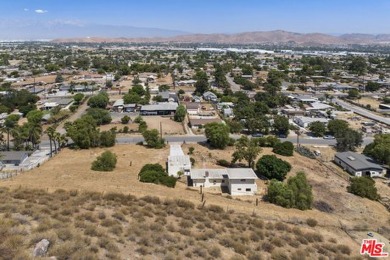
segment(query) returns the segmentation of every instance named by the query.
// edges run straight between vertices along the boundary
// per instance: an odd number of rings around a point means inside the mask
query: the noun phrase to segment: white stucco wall
[[[236,179],[238,180],[230,180],[229,183],[229,190],[231,195],[254,195],[257,191],[257,187],[256,183],[254,179],[246,179],[242,180]]]

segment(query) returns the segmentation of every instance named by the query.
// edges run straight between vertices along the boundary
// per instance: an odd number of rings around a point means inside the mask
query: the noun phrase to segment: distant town
[[[227,223],[229,214],[248,214],[247,237],[222,238],[204,254],[188,251],[180,257],[216,258],[227,259],[237,254],[253,260],[256,245],[268,231],[250,230],[249,218],[269,221],[269,228],[285,232],[295,232],[295,236],[269,237],[270,243],[262,242],[259,252],[273,259],[290,259],[276,256],[278,247],[285,247],[292,255],[297,248],[311,247],[306,259],[320,259],[323,254],[332,259],[342,259],[358,255],[361,240],[369,234],[381,240],[389,251],[390,230],[388,226],[390,205],[390,56],[385,52],[366,46],[331,49],[296,47],[290,49],[270,46],[178,43],[108,43],[0,42],[0,195],[2,189],[27,194],[33,189],[75,198],[84,192],[93,200],[106,200],[110,203],[137,201],[143,210],[151,212],[164,204],[163,214],[179,216],[166,200],[174,200],[178,208],[195,211],[208,209],[216,221],[226,228],[238,224],[239,218]],[[130,235],[111,249],[103,241],[91,251],[100,259],[111,258],[117,253],[121,259],[125,257],[125,239],[138,247],[129,254],[135,258],[155,254],[159,257],[168,252],[151,252],[147,247],[156,242],[141,242]],[[122,237],[122,221],[132,214],[133,223],[137,217],[129,206],[111,219],[88,209],[89,204],[77,221],[85,221],[90,213],[91,223],[100,223],[97,232],[112,232],[115,236]],[[178,227],[171,228],[184,239],[190,232],[197,233],[196,241],[203,241],[199,247],[216,236],[211,226],[203,233],[196,228],[198,215],[192,219],[178,220]],[[35,256],[61,256],[61,242],[55,242],[54,249],[34,250]],[[75,227],[94,239],[100,235],[79,223]],[[303,236],[298,228],[318,231],[319,235]],[[50,243],[50,234],[46,233],[44,238]],[[67,241],[57,234],[57,241]],[[69,215],[62,211],[64,222]],[[25,195],[10,195],[16,199]],[[124,200],[118,194],[130,196]],[[36,239],[31,244],[43,241]]]

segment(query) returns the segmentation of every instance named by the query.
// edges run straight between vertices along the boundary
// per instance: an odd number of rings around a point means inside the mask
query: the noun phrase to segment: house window
[[[242,182],[243,182],[247,181],[244,179],[239,180]]]
[[[239,191],[241,191],[241,188],[236,189]]]
[[[249,192],[251,191],[251,188],[246,188],[246,191]]]
[[[222,180],[222,183],[225,183],[225,180]]]

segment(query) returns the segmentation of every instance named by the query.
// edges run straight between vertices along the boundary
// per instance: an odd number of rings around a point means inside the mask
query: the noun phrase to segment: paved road
[[[386,124],[386,125],[390,126],[390,119],[385,117],[380,116],[369,111],[363,108],[353,105],[349,103],[336,98],[333,99],[334,103],[335,103],[339,105],[360,115],[373,120]]]
[[[181,143],[185,142],[188,143],[198,143],[207,141],[206,137],[202,135],[180,135],[176,136],[164,136],[164,139],[170,143],[176,142]],[[321,138],[300,137],[299,140],[300,144],[313,145],[335,145],[337,140],[329,140]],[[118,136],[116,140],[118,144],[134,144],[140,142],[144,140],[142,136],[132,135],[134,136],[119,137]],[[295,144],[297,143],[297,137],[289,137],[287,138],[280,138],[281,141],[289,141]],[[367,145],[373,141],[373,137],[365,137],[363,140],[363,145]],[[49,141],[47,140],[42,140],[40,147],[49,147]],[[232,138],[237,139],[241,136],[239,135],[231,135]]]
[[[232,77],[229,76],[229,73],[225,75],[226,78],[231,87],[233,93],[240,91],[241,91],[241,86],[235,83]]]

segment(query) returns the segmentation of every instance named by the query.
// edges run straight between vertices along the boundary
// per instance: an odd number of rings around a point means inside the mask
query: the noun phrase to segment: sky
[[[119,25],[159,28],[184,31],[191,33],[232,33],[254,31],[282,30],[305,33],[314,32],[335,34],[350,33],[390,33],[390,0],[136,0],[0,0],[0,25],[15,23],[26,24],[35,22],[44,23],[92,24]]]

